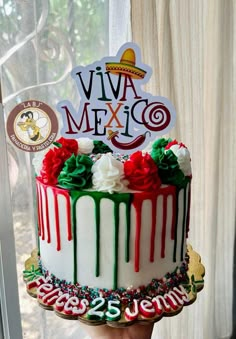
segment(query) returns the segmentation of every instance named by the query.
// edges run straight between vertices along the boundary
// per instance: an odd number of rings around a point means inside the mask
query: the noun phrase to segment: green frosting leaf
[[[167,184],[174,185],[180,188],[185,187],[188,181],[184,174],[179,167],[178,160],[174,153],[170,150],[165,151],[165,148],[170,141],[171,143],[171,139],[161,138],[154,142],[152,147],[151,156],[157,165],[158,169],[158,173],[163,184]]]
[[[70,158],[66,160],[63,168],[58,178],[58,184],[62,187],[68,189],[76,189],[78,190],[92,187],[92,175],[91,168],[93,164],[93,162],[90,158],[89,156],[82,154],[81,156],[80,154],[76,156],[73,154]]]
[[[99,153],[101,154],[110,152],[113,153],[112,149],[109,148],[109,146],[107,146],[104,142],[95,140],[94,142],[93,140],[94,145],[93,152],[95,154],[99,154]]]

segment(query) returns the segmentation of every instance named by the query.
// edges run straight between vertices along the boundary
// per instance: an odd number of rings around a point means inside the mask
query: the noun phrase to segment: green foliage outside
[[[50,24],[61,29],[67,34],[74,52],[75,62],[81,64],[88,64],[104,56],[104,47],[107,43],[108,39],[108,0],[76,0],[72,1],[50,0],[50,11],[49,20]]]
[[[108,22],[109,0],[17,0],[3,0],[0,4],[0,58],[35,30],[37,30],[37,34],[26,44],[10,57],[3,67],[4,91],[5,96],[18,91],[22,88],[39,84],[57,81],[68,69],[70,65],[86,65],[102,58],[103,56],[108,55]],[[31,91],[31,97],[36,95],[47,96],[48,94],[59,97],[68,97],[71,88],[60,86],[55,89],[53,88],[42,87],[38,91]],[[30,94],[29,92],[24,95],[19,97],[18,100],[22,100]],[[44,23],[42,28],[38,32],[38,25],[40,22]],[[57,90],[57,94],[52,92]]]

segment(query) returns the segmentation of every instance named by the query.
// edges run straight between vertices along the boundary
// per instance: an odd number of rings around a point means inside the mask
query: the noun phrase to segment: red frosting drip
[[[43,187],[45,197],[46,209],[46,221],[47,237],[47,242],[50,243],[51,241],[50,227],[49,222],[49,215],[48,202],[47,191],[47,187],[43,185],[42,187]]]
[[[41,224],[41,214],[42,206],[41,208],[42,202],[40,194],[40,189],[39,184],[36,184],[36,190],[38,198],[37,201],[37,210],[38,214],[37,212],[38,219],[37,217],[38,221],[38,235],[41,236],[42,232],[41,227],[42,229]]]
[[[150,262],[152,257],[154,260],[154,248],[155,238],[156,220],[155,222],[156,217],[155,208],[153,208],[154,204],[156,205],[157,197],[159,193],[159,191],[154,193],[152,192],[146,192],[134,193],[133,195],[133,199],[132,203],[135,209],[136,213],[136,224],[135,245],[135,251],[134,268],[135,272],[139,272],[140,258],[140,241],[141,229],[141,225],[142,219],[141,221],[142,213],[141,215],[142,205],[144,200],[151,200],[152,204],[152,227],[150,243]]]
[[[72,230],[71,215],[71,211],[70,196],[68,191],[61,189],[53,188],[53,193],[55,197],[58,197],[58,195],[63,195],[65,197],[66,201],[66,205],[67,223],[67,237],[68,241],[72,240]]]
[[[60,251],[61,249],[60,229],[59,220],[59,213],[58,202],[57,195],[54,194],[55,213],[56,232],[57,247],[57,251]]]
[[[134,268],[135,272],[139,272],[140,254],[140,242],[141,224],[141,212],[143,200],[142,197],[140,200],[140,195],[142,194],[134,194],[134,197],[133,204],[135,208],[136,212],[136,225],[135,244],[135,257]]]
[[[175,238],[175,226],[177,214],[176,207],[176,201],[177,197],[176,196],[177,192],[176,191],[176,187],[174,186],[170,186],[170,190],[172,190],[173,191],[169,194],[172,194],[172,218],[171,235],[171,240],[174,240]]]
[[[133,199],[132,203],[135,209],[136,213],[136,224],[135,245],[135,249],[134,268],[135,272],[139,272],[140,260],[140,245],[141,225],[142,221],[141,219],[142,215],[141,213],[142,205],[144,200],[150,200],[152,208],[152,220],[150,240],[150,262],[154,262],[155,248],[156,224],[156,214],[157,202],[158,196],[163,196],[163,217],[162,222],[161,245],[161,257],[164,258],[165,256],[165,250],[167,215],[167,202],[168,196],[172,196],[172,215],[171,234],[171,238],[174,237],[174,233],[176,217],[176,187],[174,186],[161,187],[158,191],[152,192],[142,192],[133,194]]]
[[[72,229],[71,216],[71,212],[70,197],[69,192],[63,189],[61,189],[53,187],[53,192],[55,204],[55,206],[57,209],[55,207],[55,210],[56,216],[55,214],[56,222],[56,231],[58,232],[57,237],[58,241],[60,238],[59,220],[58,201],[58,195],[62,195],[65,197],[66,201],[66,205],[67,223],[67,237],[68,241],[72,240]],[[58,226],[57,224],[58,222]]]
[[[151,200],[152,204],[152,226],[151,231],[150,248],[150,262],[154,262],[154,258],[155,244],[156,224],[156,219],[157,201],[157,196],[153,196]]]
[[[167,196],[164,195],[163,198],[163,217],[162,226],[161,243],[161,258],[164,258],[165,256],[165,247],[166,233],[166,229],[167,213]]]
[[[71,241],[72,239],[72,229],[71,216],[71,212],[70,197],[68,192],[64,192],[64,196],[66,197],[67,207],[67,227],[68,241]]]
[[[38,187],[38,197],[39,195],[38,202],[38,221],[39,229],[39,233],[43,241],[45,238],[44,225],[43,220],[43,216],[42,199],[42,194],[41,189],[42,188]]]
[[[66,207],[67,229],[67,237],[68,241],[72,240],[72,232],[71,211],[70,196],[68,191],[63,189],[47,185],[41,182],[41,181],[38,177],[37,179],[39,183],[40,181],[40,185],[37,182],[38,204],[38,214],[39,232],[39,236],[41,236],[44,241],[44,230],[42,210],[42,196],[40,186],[41,184],[45,194],[45,202],[46,224],[47,232],[48,236],[47,241],[49,244],[51,241],[51,234],[49,218],[49,209],[48,202],[47,187],[51,187],[54,199],[54,205],[56,232],[57,250],[60,251],[61,249],[61,243],[60,224],[58,198],[59,195],[63,195],[66,200]]]

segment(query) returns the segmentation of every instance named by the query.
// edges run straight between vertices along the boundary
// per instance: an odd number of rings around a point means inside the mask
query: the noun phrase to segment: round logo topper
[[[88,137],[97,140],[101,140],[116,152],[127,153],[131,153],[138,149],[142,149],[158,136],[166,134],[174,125],[176,116],[174,107],[167,98],[159,96],[155,96],[142,90],[142,86],[150,79],[152,72],[151,68],[147,65],[142,63],[140,49],[136,44],[128,43],[122,46],[115,57],[106,57],[99,61],[85,67],[79,66],[74,68],[71,74],[75,82],[79,92],[80,100],[80,104],[77,110],[70,101],[65,100],[58,103],[57,108],[62,115],[63,123],[61,135],[68,138]]]
[[[44,103],[40,101],[34,100],[30,100],[21,103],[16,106],[10,113],[7,120],[7,132],[10,139],[14,145],[22,150],[29,152],[36,152],[41,151],[47,148],[54,141],[57,136],[58,130],[58,122],[57,117],[55,113],[49,106]]]

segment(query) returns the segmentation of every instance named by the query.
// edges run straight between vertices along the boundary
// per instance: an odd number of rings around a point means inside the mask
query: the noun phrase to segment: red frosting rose
[[[158,175],[158,169],[154,161],[148,153],[144,154],[143,155],[141,151],[137,151],[131,155],[129,160],[124,163],[124,169],[125,177],[129,182],[128,187],[133,190],[150,191],[154,190],[160,187],[161,183],[160,179]]]
[[[44,183],[54,185],[56,185],[58,181],[58,177],[63,167],[65,162],[72,154],[67,149],[61,148],[53,148],[55,149],[50,149],[45,156],[43,161],[42,168],[40,172],[40,175]]]
[[[62,147],[66,149],[72,153],[74,153],[76,156],[78,153],[78,148],[79,150],[78,143],[75,139],[66,139],[62,137],[56,141],[58,143],[62,145]]]
[[[58,177],[63,167],[66,160],[71,157],[72,153],[73,154],[77,155],[78,151],[78,144],[76,140],[70,139],[66,139],[62,137],[61,138],[57,140],[55,144],[58,146],[51,149],[47,152],[45,156],[42,164],[42,168],[40,172],[40,176],[41,176],[43,182],[47,184],[56,185],[58,182]]]

